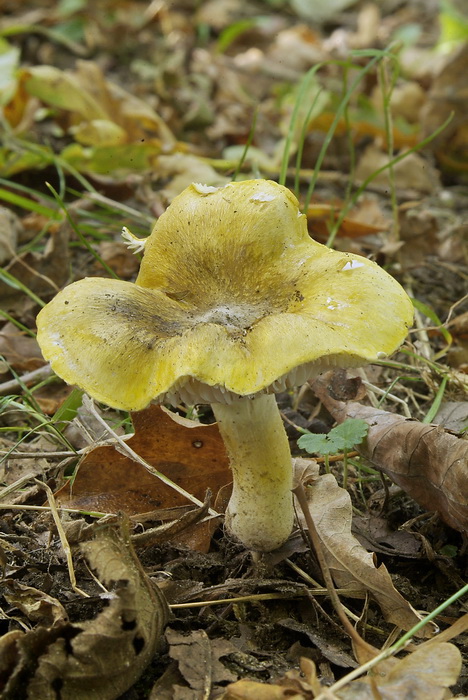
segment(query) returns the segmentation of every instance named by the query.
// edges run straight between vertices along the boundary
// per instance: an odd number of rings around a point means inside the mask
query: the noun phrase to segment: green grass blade
[[[307,192],[303,211],[307,212],[316,184],[322,164],[329,146],[333,138],[336,129],[344,113],[348,103],[356,88],[362,80],[381,59],[391,51],[391,47],[385,51],[373,52],[376,54],[363,69],[361,69],[356,77],[352,82],[346,94],[340,103],[332,123],[326,135],[317,159],[315,166],[314,173]]]
[[[37,304],[43,308],[46,304],[31,290],[24,284],[13,275],[4,268],[0,268],[0,280],[6,284],[14,289],[21,291],[34,301]]]
[[[258,114],[258,107],[254,113],[251,126],[245,146],[240,158],[237,166],[232,176],[232,181],[236,181],[243,164],[247,156],[248,151],[252,142],[255,133],[256,125]]]
[[[108,273],[113,279],[119,279],[118,275],[105,263],[87,239],[82,235],[81,231],[71,216],[65,204],[57,192],[50,183],[46,183],[58,203],[63,210],[70,225],[71,226],[81,242],[92,255]]]
[[[443,399],[446,387],[448,380],[448,376],[443,377],[443,378],[439,388],[432,404],[431,407],[422,421],[422,423],[428,424],[432,422],[439,410]]]
[[[316,73],[326,63],[320,63],[311,68],[305,75],[302,80],[299,87],[298,96],[293,109],[283,151],[279,179],[279,184],[285,185],[291,148],[294,133],[297,120],[299,115],[299,111],[303,100]]]
[[[343,209],[332,230],[326,244],[327,246],[331,247],[342,223],[350,210],[355,204],[360,196],[366,189],[367,187],[379,174],[392,167],[405,158],[412,152],[417,152],[426,146],[444,130],[452,120],[454,115],[452,113],[443,124],[439,127],[431,134],[413,147],[395,157],[383,166],[379,168],[366,178],[356,191],[352,198]]]
[[[0,188],[0,199],[8,203],[26,210],[34,212],[56,220],[60,218],[60,214],[57,210],[47,207],[37,202],[5,189]]]

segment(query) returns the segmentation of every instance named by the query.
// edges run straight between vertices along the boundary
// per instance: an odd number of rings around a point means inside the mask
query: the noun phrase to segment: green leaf
[[[336,452],[333,439],[328,438],[330,434],[317,434],[309,433],[301,436],[297,443],[300,448],[305,450],[309,453],[319,453],[324,455],[333,454]]]
[[[343,449],[347,450],[361,443],[367,435],[369,427],[368,423],[361,419],[355,419],[349,418],[339,425],[332,429],[335,439],[338,435],[343,441]]]
[[[348,419],[333,429],[327,434],[315,434],[309,433],[302,436],[298,441],[298,446],[310,453],[319,453],[323,455],[329,455],[348,451],[356,445],[361,443],[367,434],[369,427],[365,421],[360,419]]]

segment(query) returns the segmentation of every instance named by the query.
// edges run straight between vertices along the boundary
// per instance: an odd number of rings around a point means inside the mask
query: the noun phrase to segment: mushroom
[[[110,279],[86,278],[65,287],[38,315],[38,343],[55,372],[68,383],[78,385],[97,400],[115,408],[133,411],[143,409],[149,402],[211,404],[227,449],[233,473],[233,491],[226,515],[226,528],[251,551],[270,551],[284,543],[293,528],[292,465],[289,445],[274,394],[298,385],[331,367],[358,367],[386,357],[401,344],[413,319],[412,304],[401,286],[376,264],[358,255],[334,251],[309,238],[306,219],[290,191],[274,182],[260,179],[232,183],[219,188],[193,184],[176,197],[156,223],[146,243],[142,264],[135,283]]]

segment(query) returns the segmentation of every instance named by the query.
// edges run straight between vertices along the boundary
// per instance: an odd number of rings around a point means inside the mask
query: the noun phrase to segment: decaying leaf
[[[70,125],[74,126],[77,139],[87,145],[98,145],[104,137],[104,145],[117,145],[143,138],[152,132],[160,135],[166,145],[173,145],[174,138],[169,128],[161,118],[150,106],[115,83],[107,80],[98,65],[91,61],[78,61],[76,71],[63,71],[53,66],[42,65],[30,68],[24,75],[25,86],[28,93],[71,114]]]
[[[383,678],[376,674],[353,682],[347,688],[336,692],[336,696],[342,700],[355,700],[358,696],[360,700],[375,700],[377,690],[377,697],[386,698],[390,700],[405,700],[409,697],[413,700],[443,700],[452,696],[448,691],[448,687],[455,684],[461,670],[461,655],[457,647],[449,643],[435,643],[429,646],[424,645],[402,659],[396,660],[389,672]]]
[[[54,294],[66,283],[69,274],[68,265],[70,253],[69,246],[69,227],[67,223],[60,226],[51,226],[50,235],[43,253],[28,251],[16,256],[12,260],[5,268],[9,277],[18,280],[24,285],[39,296],[50,296]],[[1,279],[0,284],[0,299],[3,307],[10,309],[16,305],[25,303],[24,296],[18,293],[18,288]]]
[[[318,466],[316,475],[306,490],[308,504],[323,547],[323,551],[334,580],[337,586],[348,590],[350,596],[364,597],[368,592],[378,603],[386,620],[407,631],[420,621],[421,617],[395,588],[386,567],[382,564],[376,568],[372,553],[368,553],[351,532],[352,518],[352,504],[348,492],[339,486],[332,474],[318,475]],[[427,625],[421,632],[421,636],[432,636],[434,629]]]
[[[453,644],[445,643],[435,643],[430,646],[423,645],[410,654],[401,659],[392,659],[384,664],[391,669],[386,673],[375,672],[364,678],[352,681],[340,690],[328,691],[318,680],[315,665],[310,659],[301,658],[301,674],[294,670],[288,672],[274,684],[268,685],[248,680],[243,680],[230,684],[220,700],[285,700],[290,697],[296,700],[312,700],[317,697],[346,700],[442,700],[453,697],[448,688],[456,682],[461,670],[461,654]]]
[[[3,595],[9,603],[23,612],[31,621],[52,627],[67,621],[68,617],[62,604],[56,599],[44,592],[30,586],[22,584],[14,579],[6,579],[4,583],[6,590]]]
[[[366,441],[359,447],[359,451],[373,466],[386,474],[418,503],[428,510],[437,512],[448,525],[462,532],[468,529],[468,497],[466,488],[468,463],[468,442],[449,433],[439,426],[423,424],[388,412],[365,406],[355,402],[343,403],[332,398],[327,389],[330,377],[327,373],[313,382],[314,391],[337,421],[341,422],[350,417],[363,419],[370,425]]]
[[[194,630],[188,635],[182,634],[168,627],[166,637],[169,643],[169,655],[177,661],[179,670],[182,676],[194,697],[209,697],[213,684],[234,681],[237,676],[222,664],[220,657],[238,651],[229,640],[220,639],[210,640],[208,636],[204,630]]]
[[[173,481],[188,489],[193,496],[203,500],[208,488],[216,495],[220,488],[232,480],[227,455],[217,427],[183,419],[159,406],[152,406],[133,415],[135,435],[126,442],[137,454]],[[185,505],[189,502],[176,491],[165,484],[126,454],[116,450],[114,446],[100,446],[87,453],[80,463],[71,491],[68,486],[56,495],[58,503],[69,507],[113,513],[120,511],[130,515],[147,512],[158,509]]]
[[[18,238],[18,234],[21,229],[21,222],[14,212],[0,205],[0,265],[3,265],[12,259],[16,253]]]
[[[44,361],[36,339],[20,331],[13,323],[7,322],[0,331],[0,353],[12,368],[20,372],[31,371],[44,365]]]
[[[2,645],[0,661],[2,699],[20,698],[50,700],[114,700],[129,688],[139,677],[156,652],[167,618],[167,605],[162,595],[145,574],[133,552],[128,538],[122,530],[110,524],[104,525],[98,523],[94,529],[92,538],[80,545],[81,551],[107,591],[103,597],[108,605],[92,620],[73,624],[65,622],[51,627],[39,626],[26,633],[13,632],[1,638]]]
[[[347,215],[340,224],[339,235],[346,238],[359,238],[383,231],[388,229],[389,223],[383,216],[375,200],[367,199],[362,202]],[[307,216],[312,234],[317,240],[327,240],[330,232],[330,224],[336,222],[344,206],[342,201],[335,204],[323,203],[312,203],[307,210]]]
[[[438,177],[438,172],[425,160],[419,154],[409,151],[407,156],[394,166],[393,170],[396,186],[401,189],[426,193],[432,193],[439,186]],[[390,162],[389,156],[374,145],[370,145],[363,153],[356,168],[356,177],[362,181]],[[390,187],[388,168],[374,178],[374,183],[382,187]]]

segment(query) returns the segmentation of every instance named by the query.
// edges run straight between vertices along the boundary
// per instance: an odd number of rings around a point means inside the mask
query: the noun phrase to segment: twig
[[[26,373],[19,377],[7,381],[0,384],[0,395],[6,395],[18,389],[21,389],[23,385],[29,385],[35,383],[36,381],[45,379],[52,374],[52,370],[50,364],[48,364]]]
[[[410,411],[406,401],[384,389],[379,388],[368,381],[363,379],[362,381],[364,385],[371,391],[381,396],[384,396],[401,405],[403,412],[407,418],[412,418],[412,415]]]
[[[32,459],[54,457],[68,457],[70,458],[78,456],[89,451],[89,448],[85,448],[75,451],[63,451],[25,452],[17,452],[13,449],[6,451],[0,449],[0,457],[7,456],[17,459]]]
[[[20,504],[11,504],[0,504],[0,510],[14,510],[35,511],[42,512],[40,511],[51,512],[51,506],[43,506]],[[92,517],[101,518],[105,516],[112,516],[117,517],[117,514],[113,513],[107,513],[95,511],[87,511],[83,509],[78,509],[68,508],[60,506],[56,506],[57,511],[74,514],[85,515]]]

